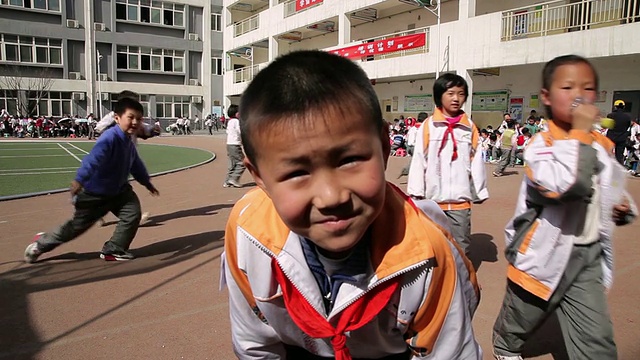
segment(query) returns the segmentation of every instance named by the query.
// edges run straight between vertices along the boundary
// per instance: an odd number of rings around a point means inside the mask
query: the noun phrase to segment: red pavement
[[[43,256],[41,262],[31,265],[22,263],[23,250],[36,232],[49,230],[71,217],[72,210],[67,193],[0,203],[0,359],[235,359],[231,347],[226,292],[218,291],[224,225],[232,204],[248,189],[224,189],[222,185],[227,165],[224,140],[217,137],[192,136],[188,137],[163,137],[149,142],[191,146],[214,151],[219,156],[214,162],[194,169],[155,178],[154,183],[162,195],[154,199],[139,185],[135,186],[145,211],[151,212],[152,222],[140,229],[132,248],[140,257],[132,262],[106,263],[98,258],[98,251],[114,229],[113,222],[104,227],[94,227],[78,239]],[[504,293],[506,263],[503,256],[503,228],[513,211],[517,187],[522,179],[522,168],[515,168],[521,174],[489,179],[490,201],[474,208],[472,229],[475,249],[483,258],[478,273],[483,288],[482,301],[474,320],[476,334],[489,360],[491,329]],[[640,360],[640,291],[637,282],[640,265],[640,247],[637,242],[640,225],[635,224],[620,229],[616,234],[616,262],[615,285],[609,296],[620,360]],[[529,347],[534,356],[562,348],[556,325],[551,324],[543,329]],[[391,158],[387,177],[393,181],[408,159]],[[640,201],[640,179],[629,179],[629,188],[635,199]],[[246,173],[243,182],[252,182]],[[539,359],[551,359],[551,355],[544,355]],[[404,188],[404,179],[398,183]]]

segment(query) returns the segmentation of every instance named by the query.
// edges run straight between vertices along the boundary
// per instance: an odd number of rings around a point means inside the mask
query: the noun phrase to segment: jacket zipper
[[[240,227],[240,231],[249,238],[252,243],[264,252],[274,259],[276,259],[276,255],[251,235],[246,232],[245,230]],[[289,274],[286,270],[281,267],[281,269],[292,285],[294,286],[307,302],[309,304],[321,315],[324,316],[324,311],[320,311],[310,300],[292,280]],[[279,266],[279,264],[276,265]]]

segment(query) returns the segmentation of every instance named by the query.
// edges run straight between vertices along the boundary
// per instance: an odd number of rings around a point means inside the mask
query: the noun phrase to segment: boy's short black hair
[[[563,55],[555,58],[545,64],[542,73],[542,89],[549,90],[553,81],[553,77],[558,67],[566,65],[570,65],[582,63],[588,65],[591,69],[594,75],[596,91],[599,91],[599,76],[593,64],[583,57],[576,55]],[[553,119],[552,109],[548,106],[545,106],[545,109],[547,117]]]
[[[117,97],[118,101],[124,98],[128,98],[133,99],[137,101],[140,101],[140,95],[137,93],[129,90],[125,90],[121,92],[117,95]]]
[[[461,87],[464,89],[465,97],[468,97],[468,85],[465,79],[458,75],[449,73],[445,73],[438,78],[435,82],[433,86],[433,93],[434,101],[437,107],[442,107],[442,95],[449,89],[453,87]]]
[[[128,97],[124,97],[119,99],[115,106],[114,112],[119,116],[121,116],[129,109],[138,112],[142,115],[144,111],[143,107],[140,102],[132,98]]]
[[[424,112],[420,112],[417,117],[417,122],[421,123],[425,121],[428,117],[428,113]]]
[[[238,105],[233,104],[231,105],[230,105],[227,111],[228,116],[231,118],[235,118],[238,112]]]
[[[529,128],[525,128],[527,127],[523,128],[522,129],[521,131],[522,135],[530,134],[530,132]]]
[[[487,134],[490,132],[486,131],[488,130],[484,128],[481,130],[481,134]]]
[[[291,124],[303,122],[305,126],[313,126],[313,121],[322,121],[322,119],[313,119],[306,115],[310,112],[322,113],[327,111],[338,110],[344,115],[346,122],[354,112],[371,121],[371,128],[380,134],[384,126],[382,114],[377,96],[365,72],[355,63],[349,59],[324,51],[306,50],[289,53],[278,58],[257,74],[242,95],[240,105],[242,142],[247,158],[256,166],[257,151],[254,147],[254,137],[264,129],[278,123]]]

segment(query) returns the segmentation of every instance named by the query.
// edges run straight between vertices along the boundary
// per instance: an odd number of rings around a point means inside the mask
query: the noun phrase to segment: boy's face
[[[138,125],[142,118],[142,113],[139,112],[132,109],[126,109],[122,115],[115,114],[115,120],[118,125],[122,130],[124,132],[128,134],[133,134],[137,131]]]
[[[389,152],[387,129],[377,132],[369,121],[356,114],[352,121],[345,122],[343,113],[334,109],[326,109],[321,112],[315,111],[308,115],[314,120],[294,123],[283,120],[281,125],[255,134],[252,139],[259,154],[254,165],[245,159],[246,165],[258,184],[271,198],[280,217],[292,231],[309,239],[326,251],[338,256],[354,247],[380,212],[384,202],[386,185],[385,170]],[[283,141],[281,134],[285,128],[288,134],[288,141]]]

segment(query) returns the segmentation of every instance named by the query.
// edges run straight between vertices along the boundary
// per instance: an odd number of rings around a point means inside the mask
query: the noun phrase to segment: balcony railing
[[[256,14],[239,22],[234,24],[234,38],[244,34],[257,29],[259,26],[259,14]]]
[[[234,70],[233,75],[233,84],[251,81],[256,76],[258,72],[266,67],[268,63],[260,63],[262,64],[257,64]]]
[[[502,12],[502,41],[506,41],[569,32],[622,24],[640,21],[640,0],[585,0],[569,4],[565,1],[552,1]]]
[[[304,7],[304,8],[300,10],[296,10],[296,3],[302,0],[291,0],[284,3],[284,17],[288,17],[301,12],[320,5],[324,3],[321,1],[317,2],[317,3],[310,6]]]

